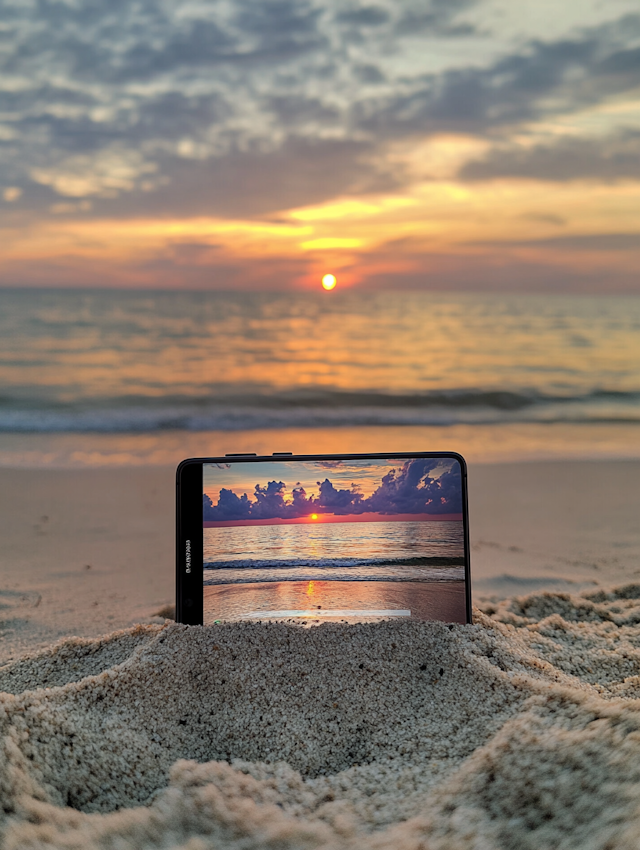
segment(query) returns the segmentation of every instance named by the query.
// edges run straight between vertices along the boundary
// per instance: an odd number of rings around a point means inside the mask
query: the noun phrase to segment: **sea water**
[[[205,528],[203,532],[204,578],[204,623],[222,619],[253,618],[295,619],[316,622],[331,619],[343,619],[351,622],[389,617],[423,617],[464,622],[466,607],[463,527],[461,522],[439,521],[379,522],[300,524]]]
[[[443,580],[464,580],[464,544],[462,523],[447,521],[411,521],[395,522],[374,521],[358,523],[338,522],[203,528],[204,584],[277,580]]]
[[[640,298],[478,295],[367,292],[365,288],[327,293],[259,293],[0,290],[0,463],[6,465],[86,465],[177,462],[181,457],[239,451],[461,450],[473,459],[511,459],[527,456],[640,456]]]

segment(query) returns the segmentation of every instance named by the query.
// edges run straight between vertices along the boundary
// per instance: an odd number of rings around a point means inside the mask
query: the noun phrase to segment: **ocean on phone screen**
[[[401,522],[329,523],[324,525],[290,524],[211,528],[203,528],[204,585],[236,582],[337,580],[366,581],[404,580],[409,581],[463,581],[465,576],[463,524],[456,521],[434,521]]]

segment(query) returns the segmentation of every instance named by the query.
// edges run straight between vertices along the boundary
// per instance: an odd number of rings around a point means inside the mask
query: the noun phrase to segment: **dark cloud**
[[[96,78],[116,82],[138,80],[142,81],[179,69],[185,71],[201,68],[214,67],[220,64],[242,60],[256,59],[255,51],[248,51],[246,56],[242,56],[237,38],[210,20],[192,21],[175,31],[156,45],[151,42],[139,41],[116,57],[108,50],[102,51],[101,62],[97,63],[82,50],[75,50],[75,70],[79,73],[85,72]],[[264,47],[259,52],[264,53]]]
[[[354,65],[354,77],[360,82],[367,85],[378,85],[385,82],[387,78],[378,66],[372,64]]]
[[[507,248],[541,248],[575,252],[632,251],[640,255],[640,234],[636,233],[597,233],[585,235],[570,235],[527,240],[514,240],[507,242],[482,242],[482,246],[491,246]]]
[[[29,261],[4,261],[0,281],[4,286],[55,287],[128,287],[132,278],[140,288],[157,289],[238,290],[253,292],[264,291],[289,291],[300,277],[309,273],[309,256],[273,256],[261,258],[259,262],[248,262],[242,257],[232,258],[212,244],[183,243],[178,240],[135,260],[128,260],[125,265],[117,258],[106,257],[100,262],[71,253],[53,260],[37,258]],[[14,228],[26,228],[30,225],[26,214],[10,210],[17,205],[4,203],[4,207]]]
[[[306,494],[302,487],[294,488],[291,502],[285,502],[285,483],[272,481],[265,486],[256,485],[254,493],[255,499],[250,508],[250,519],[271,519],[275,517],[283,518],[300,516],[305,514],[310,509]]]
[[[460,14],[476,5],[476,0],[432,0],[431,4],[423,4],[403,9],[394,29],[400,35],[414,35],[418,34],[437,35],[448,37],[464,37],[477,34],[477,28],[468,22],[462,22],[457,19]]]
[[[540,212],[530,212],[522,215],[521,218],[526,220],[559,226],[563,226],[567,224],[567,219],[561,216],[552,213]]]
[[[612,253],[610,262],[604,268],[602,255],[592,264],[573,265],[562,261],[570,249],[533,243],[512,247],[507,242],[474,252],[460,250],[422,256],[411,270],[378,272],[374,264],[366,274],[367,292],[396,292],[403,297],[412,291],[445,293],[492,292],[512,295],[521,293],[568,294],[579,292],[585,294],[638,295],[638,259],[625,263]],[[60,259],[8,260],[3,263],[1,282],[4,287],[63,287],[79,289],[90,287],[128,287],[132,278],[140,289],[198,289],[257,293],[262,291],[287,292],[295,288],[295,280],[310,272],[308,264],[280,258],[266,262],[214,262],[208,264],[166,261],[162,253],[155,260],[128,266],[106,260],[99,263],[70,255]]]
[[[347,140],[317,140],[292,136],[280,147],[271,152],[234,150],[219,158],[213,157],[204,161],[163,155],[157,157],[158,171],[165,181],[150,193],[140,190],[121,194],[114,200],[98,201],[93,210],[93,215],[141,215],[152,206],[155,216],[194,215],[218,215],[226,217],[249,217],[321,202],[341,194],[392,190],[400,184],[394,171],[385,172],[375,159],[375,149],[370,143]]]
[[[604,247],[617,245],[617,251],[637,252],[640,242],[637,234],[597,234],[572,237],[506,241],[480,241],[452,247],[449,251],[431,249],[427,254],[423,246],[406,239],[401,247],[393,242],[360,258],[360,267],[366,268],[367,291],[430,291],[452,293],[456,292],[541,293],[567,294],[573,292],[600,294],[633,294],[638,292],[638,260],[631,257],[628,261],[614,262],[591,262],[590,255],[609,250]],[[400,253],[408,271],[378,271],[379,267],[392,268]],[[569,253],[575,257],[583,254],[586,261],[568,264],[565,259]]]
[[[19,72],[35,66],[49,65],[72,76],[112,84],[148,80],[159,75],[225,66],[249,67],[286,63],[326,43],[318,27],[320,9],[312,3],[298,0],[252,3],[236,0],[227,16],[214,2],[204,2],[200,7],[181,14],[169,4],[161,4],[148,0],[118,0],[107,5],[83,1],[71,4],[39,0],[36,11],[28,4],[21,8],[13,3],[0,3],[2,17],[18,36],[4,63],[6,72]]]
[[[392,470],[384,475],[379,486],[368,499],[364,497],[355,483],[349,488],[338,488],[328,478],[317,482],[319,494],[309,496],[299,484],[293,489],[291,499],[286,499],[286,485],[282,482],[272,481],[263,486],[256,484],[253,502],[245,493],[240,497],[227,489],[221,489],[217,505],[213,505],[210,497],[205,494],[203,498],[203,517],[205,521],[226,521],[248,519],[289,519],[309,516],[314,511],[342,516],[376,512],[391,516],[395,514],[456,514],[462,511],[461,477],[458,464],[453,464],[450,470],[433,478],[429,474],[441,464],[437,459],[415,459],[404,463],[399,470]]]
[[[314,510],[315,501],[307,498],[304,488],[298,486],[293,489],[291,501],[285,502],[285,486],[284,482],[270,481],[264,486],[256,484],[253,501],[245,494],[239,497],[232,490],[224,488],[220,490],[217,504],[213,505],[208,494],[203,494],[203,520],[208,521],[229,521],[249,519],[255,520],[280,518],[289,519],[308,515]]]
[[[598,69],[601,73],[608,74],[615,77],[626,79],[632,84],[637,81],[640,68],[640,47],[635,47],[630,49],[622,49],[613,53],[602,60]],[[637,22],[637,18],[629,20],[632,24]]]
[[[252,0],[240,0],[236,5],[233,21],[243,33],[251,33],[266,41],[274,38],[278,44],[283,37],[294,38],[305,40],[315,37],[318,32],[319,20],[322,15],[322,7],[306,0],[263,0],[257,3]]]
[[[389,21],[390,16],[387,10],[379,6],[360,6],[343,10],[336,15],[336,20],[341,23],[352,25],[359,27],[375,27],[383,25]]]
[[[337,124],[341,116],[340,112],[336,107],[325,104],[319,98],[311,97],[304,97],[300,95],[266,97],[266,102],[280,123],[290,127],[312,122],[317,126]]]
[[[640,27],[640,16],[633,16],[615,24],[584,32],[579,36],[550,42],[536,41],[484,68],[462,68],[425,76],[420,80],[414,80],[410,91],[375,100],[362,101],[353,107],[353,122],[363,130],[395,137],[416,133],[461,132],[482,135],[513,127],[532,120],[599,103],[614,95],[635,89],[640,83],[640,63],[634,64],[630,55],[636,53],[621,48],[626,28]]]
[[[288,290],[296,279],[308,272],[308,259],[304,257],[272,257],[262,258],[259,263],[246,263],[241,258],[231,259],[214,246],[206,244],[189,244],[178,243],[168,246],[157,255],[133,266],[139,284],[161,288],[186,288],[230,291],[235,289],[252,290]],[[61,269],[58,278],[58,283],[77,279],[91,284],[100,282],[100,275],[106,273],[118,279],[117,269],[79,267],[77,263],[70,269]],[[55,274],[55,270],[50,269],[50,280]]]
[[[157,96],[147,98],[139,104],[129,113],[123,111],[119,127],[121,140],[128,137],[140,142],[157,139],[165,141],[188,137],[199,141],[209,127],[222,124],[233,115],[233,108],[230,102],[220,93],[187,96],[182,92],[170,91]]]
[[[324,512],[343,515],[360,513],[368,509],[364,507],[367,502],[354,484],[348,489],[339,489],[327,478],[321,482],[317,482],[319,489],[319,493],[316,504],[318,508]]]
[[[421,459],[405,463],[399,472],[393,470],[383,477],[381,484],[368,500],[369,509],[385,514],[400,513],[459,513],[462,509],[461,480],[459,467],[455,463],[451,470],[434,479],[428,474],[438,465],[438,461]]]
[[[557,143],[530,147],[516,146],[498,146],[482,159],[466,163],[457,176],[463,180],[474,181],[510,177],[561,182],[583,179],[607,182],[627,179],[640,180],[640,131],[627,130],[602,138],[561,138]]]
[[[218,501],[215,507],[212,504],[210,497],[205,494],[203,496],[203,514],[205,521],[212,515],[218,518],[222,521],[249,518],[251,510],[249,501],[246,493],[239,497],[230,489],[222,488],[220,491]]]
[[[168,38],[156,46],[142,42],[137,43],[116,60],[105,62],[108,78],[117,81],[136,79],[143,80],[174,71],[182,72],[199,69],[240,68],[247,70],[264,66],[281,66],[326,46],[326,41],[317,28],[318,11],[309,4],[293,2],[278,2],[263,4],[253,4],[250,10],[242,9],[225,28],[209,20],[195,20],[177,31],[172,31]]]

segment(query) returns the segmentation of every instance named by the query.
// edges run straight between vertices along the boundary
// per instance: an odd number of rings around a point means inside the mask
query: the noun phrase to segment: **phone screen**
[[[294,620],[306,623],[342,620],[354,622],[407,617],[461,623],[468,622],[470,609],[465,484],[457,456],[441,456],[299,459],[276,458],[262,462],[223,460],[202,464],[202,581],[204,625],[229,619],[266,620]]]

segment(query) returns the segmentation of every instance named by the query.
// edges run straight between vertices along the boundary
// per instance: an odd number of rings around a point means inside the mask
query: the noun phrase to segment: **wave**
[[[464,566],[434,567],[401,567],[393,566],[379,567],[363,566],[357,567],[342,568],[337,567],[327,568],[302,567],[276,570],[270,569],[225,569],[205,571],[203,578],[203,586],[228,585],[273,582],[307,582],[311,581],[326,582],[450,582],[462,582],[466,579]]]
[[[430,556],[413,556],[405,558],[360,558],[350,557],[328,558],[302,558],[275,560],[271,559],[244,559],[221,561],[205,561],[203,565],[205,570],[282,569],[312,568],[319,569],[344,569],[366,567],[421,567],[445,567],[464,566],[464,557]]]
[[[412,394],[398,394],[379,392],[311,389],[283,393],[228,395],[221,394],[205,398],[166,396],[158,398],[128,397],[89,399],[74,404],[13,398],[9,396],[0,397],[0,432],[83,432],[128,433],[170,430],[199,431],[226,431],[357,426],[417,426],[467,424],[493,424],[502,422],[577,423],[587,422],[626,423],[640,422],[640,393],[601,389],[581,394],[550,394],[528,389],[503,391],[466,389]]]

